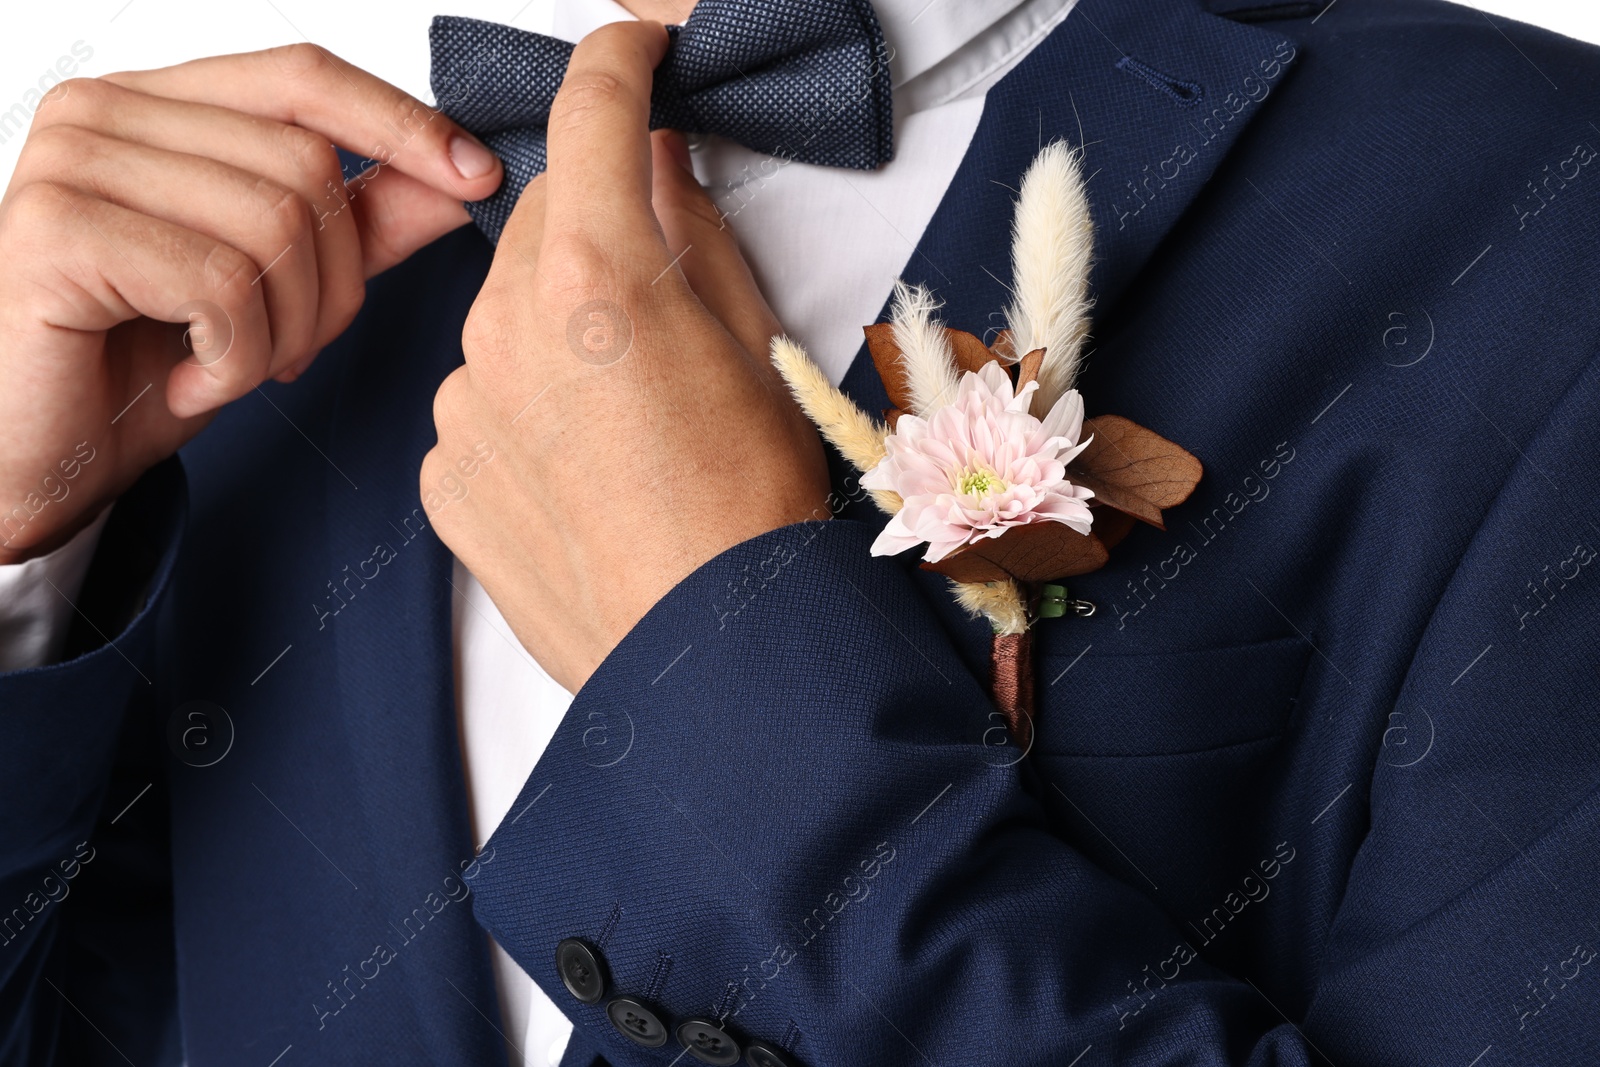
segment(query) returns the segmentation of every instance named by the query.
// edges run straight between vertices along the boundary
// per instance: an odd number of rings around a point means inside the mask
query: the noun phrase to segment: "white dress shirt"
[[[965,154],[990,88],[1066,17],[1076,0],[873,0],[891,55],[895,135],[894,161],[871,173],[782,162],[716,137],[690,139],[696,174],[727,216],[758,282],[782,325],[836,383],[841,380],[862,342],[861,326],[875,321]],[[476,845],[482,845],[506,815],[573,699],[521,647],[481,585],[457,561],[453,621],[458,719]],[[67,596],[76,596],[103,523],[103,518],[51,555],[0,570],[0,670],[51,662],[59,654],[73,611]],[[496,944],[492,953],[508,1055],[514,1067],[556,1067],[573,1028],[560,1008]],[[634,18],[611,0],[556,0],[553,25],[533,28],[573,42],[603,24]]]

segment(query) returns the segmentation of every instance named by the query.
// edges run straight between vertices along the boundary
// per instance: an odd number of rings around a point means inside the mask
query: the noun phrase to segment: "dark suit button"
[[[746,1060],[749,1067],[799,1067],[798,1063],[773,1046],[760,1042],[753,1042],[747,1047]]]
[[[597,1004],[604,996],[607,979],[606,968],[597,951],[581,940],[569,938],[558,943],[556,958],[558,972],[567,990],[577,999],[586,1004]]]
[[[741,1050],[733,1038],[713,1021],[694,1018],[685,1021],[679,1025],[676,1032],[679,1041],[696,1059],[715,1067],[730,1067],[738,1062]]]
[[[619,997],[609,1002],[606,1007],[607,1014],[617,1030],[629,1039],[639,1045],[652,1048],[659,1047],[666,1042],[668,1034],[666,1027],[654,1012],[639,1001],[629,997]]]

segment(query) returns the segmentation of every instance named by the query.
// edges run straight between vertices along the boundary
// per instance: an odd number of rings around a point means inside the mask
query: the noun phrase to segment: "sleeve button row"
[[[689,1018],[676,1027],[676,1036],[686,1051],[700,1062],[716,1067],[732,1067],[739,1062],[743,1051],[747,1067],[800,1067],[788,1054],[765,1042],[752,1042],[743,1050],[735,1038],[715,1021],[703,1018]],[[556,959],[557,971],[567,991],[581,1003],[593,1005],[604,999],[608,984],[608,969],[597,948],[578,938],[567,938],[557,944]],[[613,1026],[630,1041],[647,1048],[658,1048],[666,1043],[670,1031],[656,1010],[634,997],[618,996],[606,1003],[605,1010]]]

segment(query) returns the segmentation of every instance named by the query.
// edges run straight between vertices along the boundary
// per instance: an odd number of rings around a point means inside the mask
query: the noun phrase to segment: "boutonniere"
[[[1203,472],[1199,460],[1176,444],[1118,415],[1085,416],[1084,400],[1073,386],[1089,330],[1092,223],[1075,153],[1059,142],[1042,149],[1023,177],[1012,223],[1013,302],[1004,312],[1008,324],[989,345],[971,333],[946,327],[934,316],[940,304],[928,289],[897,282],[889,322],[865,327],[868,348],[892,404],[882,421],[863,411],[829,382],[800,346],[785,337],[773,340],[772,360],[821,434],[862,474],[861,483],[891,519],[871,548],[876,556],[926,545],[921,566],[948,576],[959,604],[990,622],[994,632],[992,694],[1014,737],[1026,744],[1034,712],[1031,626],[1041,618],[1092,614],[1094,605],[1071,598],[1061,581],[1098,569],[1136,521],[1164,529],[1162,511],[1188,499]]]

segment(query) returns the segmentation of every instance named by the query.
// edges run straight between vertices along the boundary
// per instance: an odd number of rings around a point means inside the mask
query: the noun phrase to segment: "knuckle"
[[[250,257],[229,245],[216,242],[207,253],[201,267],[201,276],[205,285],[219,302],[238,308],[248,302],[258,268]]]
[[[463,531],[458,525],[457,517],[460,509],[442,506],[441,488],[449,486],[452,481],[452,467],[445,450],[445,441],[441,440],[424,457],[418,472],[419,499],[436,534],[455,552],[464,548],[461,535]]]
[[[87,131],[75,125],[58,123],[45,126],[34,125],[24,147],[24,153],[40,154],[60,150],[69,150],[79,142],[85,139]]]
[[[50,231],[62,226],[71,212],[71,206],[63,199],[64,194],[49,183],[40,181],[27,183],[8,195],[5,221],[7,227],[25,231],[45,230]]]
[[[74,77],[52,87],[35,111],[35,129],[54,122],[67,120],[69,116],[82,117],[104,113],[109,102],[121,91],[110,83],[88,77]]]
[[[625,95],[627,87],[623,79],[612,72],[600,69],[590,69],[568,73],[557,95],[552,118],[566,125],[571,125],[581,121],[595,111],[608,108]]]
[[[397,143],[392,151],[402,147],[414,137],[428,132],[439,112],[425,105],[404,93],[397,93],[392,106],[392,113],[389,124]]]
[[[303,238],[310,228],[309,207],[304,199],[294,191],[268,178],[262,177],[257,179],[253,195],[261,204],[260,217],[266,220],[272,236],[277,244],[292,244]]]
[[[80,76],[65,80],[59,87],[65,98],[73,99],[80,104],[95,104],[104,103],[125,91],[111,83],[97,78]]]
[[[308,41],[301,41],[265,50],[262,55],[279,73],[288,78],[303,78],[319,74],[329,61],[329,56],[325,49]]]
[[[319,136],[300,126],[285,124],[280,130],[285,155],[295,170],[321,181],[341,172],[337,152],[326,138]]]
[[[62,123],[45,125],[34,124],[19,156],[18,168],[27,172],[57,174],[64,172],[73,164],[81,165],[91,161],[97,154],[90,132],[78,126]]]
[[[424,455],[419,468],[419,485],[425,492],[436,479],[443,461],[441,457],[441,449],[438,442]]]
[[[442,442],[438,443],[425,454],[419,466],[418,475],[419,498],[424,501],[425,508],[434,489],[444,475],[445,461],[442,457]],[[438,521],[434,517],[434,522],[437,533]]]
[[[466,409],[466,391],[471,388],[465,367],[458,367],[443,380],[436,392],[433,404],[433,416],[435,425],[441,441],[464,416]]]
[[[615,256],[609,254],[595,235],[582,231],[565,231],[548,235],[540,263],[539,281],[543,295],[557,306],[581,302],[599,296],[616,296],[623,285],[615,265]]]
[[[495,291],[487,289],[478,296],[463,325],[461,341],[464,354],[469,363],[481,363],[500,364],[512,357],[516,351],[515,330],[507,316],[496,307],[497,299]]]

